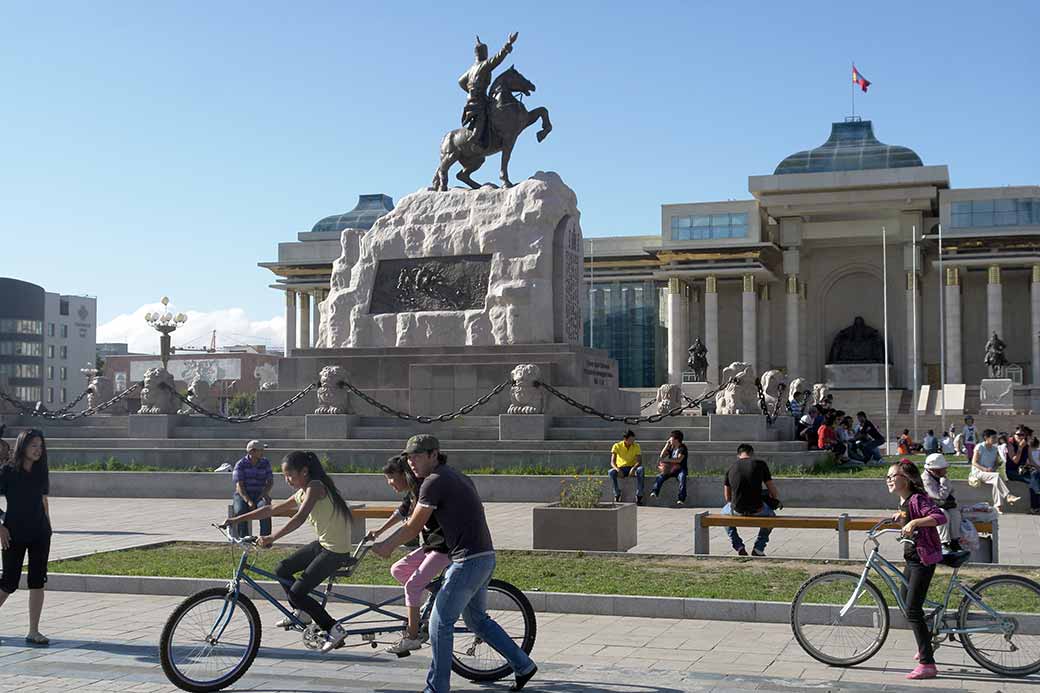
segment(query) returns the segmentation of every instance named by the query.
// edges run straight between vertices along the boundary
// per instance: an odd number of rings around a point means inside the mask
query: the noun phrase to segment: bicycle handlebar
[[[226,527],[222,527],[212,522],[211,526],[215,528],[226,537],[229,543],[247,546],[257,548],[263,548],[257,543],[258,537],[250,535],[250,536],[239,538],[234,537]]]

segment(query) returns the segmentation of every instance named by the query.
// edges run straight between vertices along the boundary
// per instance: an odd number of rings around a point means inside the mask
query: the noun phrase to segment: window
[[[47,369],[47,377],[50,381],[54,379],[54,366],[48,366]]]
[[[55,324],[53,323],[49,323],[48,328],[48,336],[53,337],[55,336]]]
[[[33,356],[37,357],[42,356],[43,343],[35,342],[13,341],[0,341],[0,355],[11,356]]]
[[[0,378],[39,379],[42,368],[37,364],[15,363],[9,363],[5,364],[0,364]]]
[[[65,387],[60,388],[60,402],[64,404],[67,400],[67,391]]]
[[[60,349],[60,358],[64,360],[65,359],[67,359],[68,350],[68,346],[61,346]]]
[[[1012,226],[1021,225],[1040,225],[1040,198],[1008,198],[992,200],[978,200],[955,202],[951,203],[951,225],[955,228]]]
[[[60,379],[64,381],[65,380],[67,380],[67,368],[63,366],[63,367],[60,368]]]
[[[745,211],[741,213],[720,213],[708,215],[696,215],[681,217],[676,216],[671,218],[671,240],[709,240],[747,237],[748,227],[748,215]]]
[[[55,354],[54,345],[48,345],[47,348],[47,358],[52,359],[53,359]]]
[[[14,397],[24,402],[36,402],[40,400],[41,394],[41,387],[25,386],[17,386],[13,388],[13,393]]]
[[[59,306],[59,314],[63,316],[69,316],[69,303],[67,299],[60,299]]]
[[[28,335],[42,335],[42,321],[15,319],[4,319],[0,321],[0,332]]]
[[[68,338],[68,325],[64,323],[61,327],[61,336],[64,340]]]
[[[54,388],[52,387],[48,387],[47,390],[48,394],[47,401],[49,403],[53,403],[54,401]]]

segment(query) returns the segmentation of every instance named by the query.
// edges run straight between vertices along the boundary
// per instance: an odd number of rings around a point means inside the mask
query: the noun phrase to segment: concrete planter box
[[[637,507],[630,503],[602,503],[600,507],[584,509],[560,507],[558,503],[533,508],[533,545],[535,549],[604,551],[625,552],[637,544]]]

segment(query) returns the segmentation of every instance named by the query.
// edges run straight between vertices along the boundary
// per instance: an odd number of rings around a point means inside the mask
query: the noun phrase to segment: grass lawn
[[[624,556],[608,556],[522,551],[499,551],[496,577],[512,583],[526,591],[538,591],[771,601],[791,601],[800,585],[813,574],[834,569],[860,571],[860,566],[838,566],[819,562],[716,558]],[[151,547],[96,554],[82,558],[53,562],[48,566],[51,572],[115,575],[185,577],[229,579],[241,553],[225,544],[174,543]],[[395,585],[388,568],[393,560],[369,554],[349,582],[353,584]],[[254,554],[257,567],[271,571],[292,549],[277,547]],[[998,569],[972,568],[960,571],[966,583],[1003,571]],[[939,598],[950,570],[941,566],[933,581],[932,598]],[[1040,568],[1023,573],[1034,580],[1040,580]],[[834,594],[835,603],[843,602],[849,595]],[[1040,613],[1040,603],[1029,605],[1029,610]],[[874,578],[875,585],[886,591],[880,580]],[[886,595],[891,606],[896,603],[890,595]]]

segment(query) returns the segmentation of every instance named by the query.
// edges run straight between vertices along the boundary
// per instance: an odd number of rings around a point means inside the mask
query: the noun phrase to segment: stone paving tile
[[[221,537],[208,523],[219,521],[226,511],[227,502],[220,500],[178,499],[74,498],[56,497],[50,502],[55,530],[50,554],[54,559],[176,540],[217,541]],[[639,512],[638,544],[631,552],[682,555],[692,555],[692,515],[699,510],[718,511],[718,508],[672,508],[640,507]],[[1039,516],[1002,515],[1000,555],[1002,564],[1040,565]],[[532,503],[487,503],[485,507],[496,545],[505,549],[531,549],[533,540],[531,514]],[[773,532],[767,552],[770,556],[832,559],[837,557],[837,536],[835,532],[820,530],[778,530]],[[724,528],[710,528],[711,555],[733,556]],[[791,514],[837,516],[842,509],[790,509]],[[865,533],[853,533],[850,538],[851,555],[857,557]],[[884,548],[890,557],[900,557],[902,548],[892,540]],[[856,515],[892,513],[890,509],[856,511]],[[375,529],[382,521],[372,520],[368,527]],[[350,489],[342,489],[348,497]],[[275,524],[285,521],[277,518]]]

